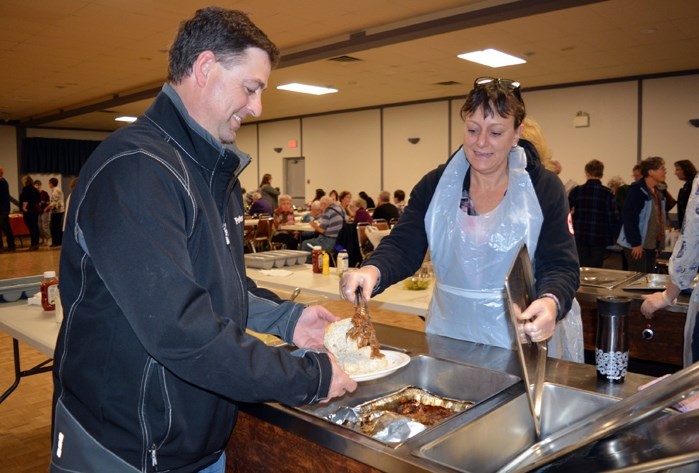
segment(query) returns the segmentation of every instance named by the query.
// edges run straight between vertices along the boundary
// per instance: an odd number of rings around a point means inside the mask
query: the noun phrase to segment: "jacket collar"
[[[144,116],[163,132],[171,142],[177,146],[184,154],[197,164],[211,173],[222,172],[227,175],[232,173],[237,177],[251,161],[250,156],[239,150],[235,144],[224,145],[219,142],[191,117],[177,92],[166,82],[152,105],[145,111]]]

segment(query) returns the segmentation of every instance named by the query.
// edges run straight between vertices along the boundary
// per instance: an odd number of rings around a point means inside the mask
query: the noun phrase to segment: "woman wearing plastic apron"
[[[520,316],[526,323],[523,328],[535,342],[551,339],[549,353],[553,356],[582,362],[582,328],[579,313],[568,315],[579,280],[579,269],[574,241],[567,224],[567,205],[562,185],[556,176],[543,168],[531,146],[529,159],[522,148],[517,145],[525,112],[517,82],[503,79],[483,78],[477,80],[461,111],[464,119],[464,146],[444,165],[429,173],[415,186],[403,217],[359,270],[346,274],[341,281],[341,294],[350,301],[359,286],[366,297],[381,292],[387,287],[413,274],[420,266],[428,247],[433,261],[436,280],[426,331],[438,335],[514,349],[514,329],[510,326],[505,304],[504,279],[522,241],[526,242],[535,270],[537,298]]]
[[[641,311],[646,318],[652,318],[654,312],[672,304],[682,289],[690,288],[699,267],[699,174],[693,180],[691,193],[687,204],[683,227],[679,238],[674,247],[669,263],[669,271],[671,282],[664,291],[642,296],[644,300],[641,306]],[[684,331],[684,340],[683,361],[685,367],[699,360],[699,328],[696,323],[697,313],[699,309],[699,283],[691,293]]]

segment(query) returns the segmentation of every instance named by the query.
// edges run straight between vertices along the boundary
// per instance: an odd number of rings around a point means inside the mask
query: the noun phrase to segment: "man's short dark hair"
[[[197,11],[194,17],[181,23],[179,30],[169,52],[168,81],[175,84],[179,83],[192,72],[193,65],[199,55],[205,51],[212,51],[218,61],[227,66],[235,64],[249,47],[255,47],[266,51],[273,67],[277,65],[279,58],[279,51],[275,44],[242,12],[215,7],[207,7]]]
[[[398,189],[394,191],[394,198],[401,202],[405,200],[405,193],[403,190],[399,189]]]
[[[586,164],[584,169],[586,173],[590,176],[594,178],[599,179],[603,177],[604,169],[604,164],[600,161],[596,159],[593,159]]]

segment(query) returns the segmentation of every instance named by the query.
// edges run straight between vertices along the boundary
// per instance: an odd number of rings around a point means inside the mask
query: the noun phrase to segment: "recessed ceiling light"
[[[522,59],[502,52],[491,48],[485,50],[466,53],[458,55],[459,58],[474,62],[494,68],[506,66],[526,63],[526,61]]]
[[[115,122],[116,121],[131,123],[137,120],[137,117],[129,116],[120,116],[115,118]]]
[[[330,93],[335,93],[339,91],[337,89],[315,86],[297,83],[290,83],[278,86],[277,85],[277,89],[297,92],[310,94],[317,95],[322,95]]]

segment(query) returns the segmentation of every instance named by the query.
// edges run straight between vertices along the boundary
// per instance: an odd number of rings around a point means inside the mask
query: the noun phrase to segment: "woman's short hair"
[[[526,111],[524,103],[519,92],[519,85],[513,87],[514,82],[506,79],[494,79],[488,82],[476,84],[467,96],[464,104],[461,109],[461,115],[462,119],[472,115],[482,107],[485,117],[495,116],[495,112],[502,117],[507,117],[512,116],[514,119],[514,128],[519,127],[526,115]]]
[[[367,204],[365,200],[363,198],[359,197],[356,197],[352,202],[353,205],[359,208],[365,209],[367,208]]]

